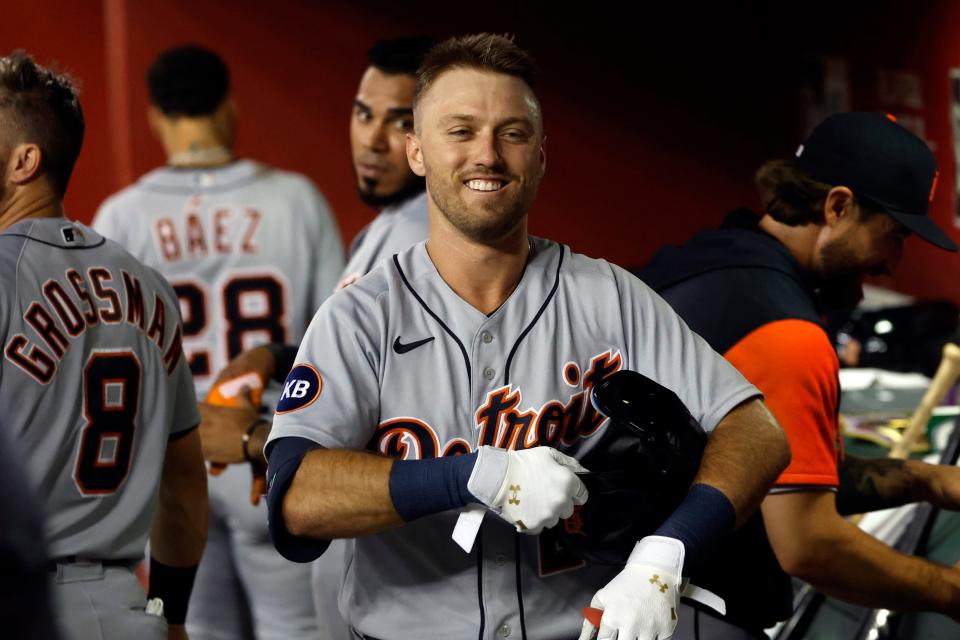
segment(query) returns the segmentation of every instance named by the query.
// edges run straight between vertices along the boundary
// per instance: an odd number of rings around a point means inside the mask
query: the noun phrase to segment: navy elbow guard
[[[268,528],[271,539],[278,552],[286,559],[302,563],[311,562],[321,556],[329,545],[329,541],[294,536],[286,528],[283,516],[283,502],[288,489],[305,455],[312,450],[322,448],[317,443],[305,438],[285,437],[270,443],[268,450],[268,488],[267,492]]]

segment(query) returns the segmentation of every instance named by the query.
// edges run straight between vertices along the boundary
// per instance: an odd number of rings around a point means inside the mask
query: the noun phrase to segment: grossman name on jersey
[[[67,285],[57,279],[50,278],[41,287],[44,298],[32,301],[23,315],[24,322],[34,329],[41,343],[34,343],[21,333],[13,335],[5,347],[4,352],[6,358],[42,384],[48,384],[56,373],[59,363],[70,349],[71,341],[98,324],[114,325],[126,322],[142,331],[163,353],[163,358],[168,375],[174,370],[182,355],[181,331],[177,317],[170,320],[174,328],[168,342],[166,310],[160,295],[155,293],[149,321],[140,280],[121,269],[119,279],[106,267],[90,267],[85,274],[72,268],[65,271],[63,280],[68,283],[80,305],[67,291]],[[123,304],[119,289],[109,284],[123,282]]]

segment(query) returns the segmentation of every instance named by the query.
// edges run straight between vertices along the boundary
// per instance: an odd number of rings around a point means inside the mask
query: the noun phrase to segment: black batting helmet
[[[611,420],[597,442],[579,461],[591,472],[578,474],[589,491],[588,501],[554,529],[561,544],[588,562],[623,565],[638,539],[653,533],[683,500],[699,468],[707,436],[675,393],[637,372],[624,370],[610,375],[594,388],[591,397],[592,405]]]

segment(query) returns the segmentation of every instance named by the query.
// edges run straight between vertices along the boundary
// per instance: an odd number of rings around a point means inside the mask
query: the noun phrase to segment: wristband
[[[734,529],[736,517],[733,505],[722,492],[710,485],[699,483],[693,486],[686,497],[672,514],[656,531],[655,535],[678,539],[683,543],[685,550],[684,574],[688,575],[709,557],[717,543]]]
[[[242,445],[244,457],[247,462],[255,464],[259,462],[250,456],[248,448],[248,444],[251,439],[253,431],[261,424],[269,426],[269,422],[258,417],[251,424],[246,430],[242,437]]]
[[[466,487],[479,455],[475,453],[423,460],[396,460],[392,465],[389,478],[390,497],[399,515],[407,522],[423,516],[463,507],[477,500]]]
[[[148,600],[159,597],[163,603],[163,615],[169,624],[184,624],[191,592],[197,570],[197,565],[184,568],[170,566],[163,563],[151,556],[150,560]]]

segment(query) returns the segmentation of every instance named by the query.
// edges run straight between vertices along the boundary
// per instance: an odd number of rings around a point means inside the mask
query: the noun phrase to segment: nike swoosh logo
[[[414,342],[406,344],[402,344],[399,335],[395,340],[393,347],[394,351],[398,354],[403,354],[408,352],[434,340],[433,336]]]

